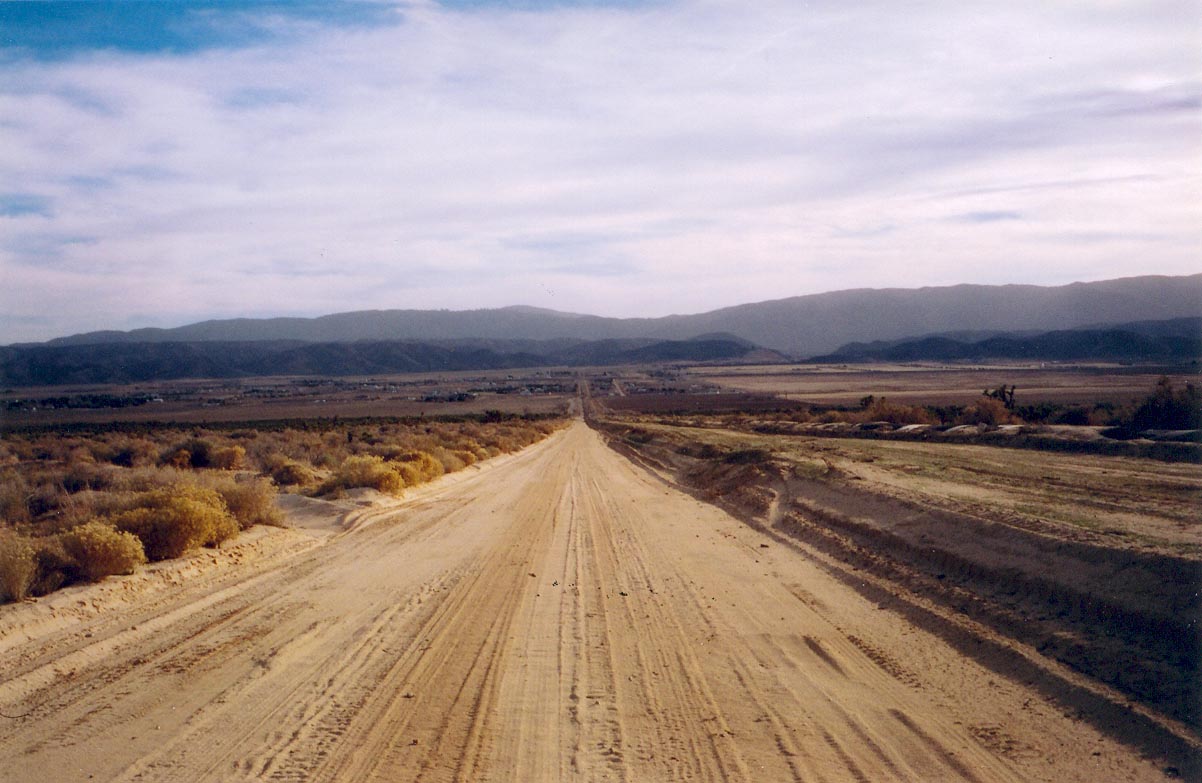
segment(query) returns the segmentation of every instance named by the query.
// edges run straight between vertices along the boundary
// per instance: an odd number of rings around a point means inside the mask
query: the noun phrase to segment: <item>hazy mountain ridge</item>
[[[763,350],[739,338],[716,336],[688,341],[653,340],[555,341],[445,341],[441,344],[407,341],[362,341],[350,343],[310,343],[295,341],[176,342],[25,346],[0,348],[0,384],[11,386],[56,385],[70,383],[103,384],[186,378],[226,378],[283,375],[375,375],[417,372],[503,369],[516,367],[610,365],[670,361],[716,361],[737,359]]]
[[[931,335],[905,340],[847,344],[832,354],[811,358],[812,362],[914,361],[920,360],[953,361],[996,359],[1029,359],[1055,361],[1094,360],[1127,361],[1189,361],[1202,358],[1202,318],[1185,318],[1115,325],[1109,328],[1061,330],[1035,334],[1023,333],[1004,333],[977,340],[962,340],[950,335]]]
[[[590,341],[623,338],[685,340],[709,333],[727,333],[797,358],[829,353],[850,342],[902,339],[918,335],[957,331],[999,332],[1063,330],[1098,324],[1202,316],[1202,274],[1175,277],[1149,276],[1049,287],[1025,285],[964,285],[910,289],[854,289],[735,306],[693,315],[619,319],[519,306],[487,310],[378,310],[339,313],[313,318],[230,319],[208,321],[170,329],[139,329],[128,332],[96,332],[51,340],[47,345],[75,345],[124,342],[129,343],[285,340],[333,343],[367,340],[419,340],[423,342],[487,338],[539,340],[573,339]]]

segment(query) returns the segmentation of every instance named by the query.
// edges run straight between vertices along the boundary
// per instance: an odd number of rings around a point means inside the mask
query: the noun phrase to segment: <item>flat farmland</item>
[[[1123,404],[1145,397],[1160,376],[1167,375],[1178,385],[1198,380],[1197,370],[1179,367],[1150,368],[1097,365],[1060,365],[1056,366],[1000,365],[902,365],[822,366],[800,365],[727,367],[699,367],[688,369],[688,376],[732,392],[781,395],[791,400],[828,405],[852,405],[868,394],[910,404],[945,405],[970,403],[980,397],[983,389],[1014,385],[1021,404],[1048,403],[1071,404],[1104,401]]]
[[[123,385],[81,385],[11,389],[0,392],[0,424],[11,427],[122,422],[158,422],[205,423],[294,419],[446,416],[479,414],[492,409],[507,414],[565,414],[576,392],[576,379],[562,371],[508,371],[430,373],[374,377],[314,378],[308,377],[181,381]]]

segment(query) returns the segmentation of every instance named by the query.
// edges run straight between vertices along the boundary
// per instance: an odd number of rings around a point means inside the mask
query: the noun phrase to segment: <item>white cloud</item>
[[[324,29],[243,49],[212,49],[179,56],[100,53],[58,62],[9,61],[0,65],[0,181],[46,209],[0,212],[0,343],[94,328],[179,323],[215,316],[321,313],[364,308],[497,306],[520,303],[615,315],[657,315],[846,287],[1021,282],[1052,284],[1133,274],[1197,272],[1202,219],[1199,22],[1192,4],[880,4],[699,2],[537,11],[452,12],[431,4],[412,5],[398,25]]]

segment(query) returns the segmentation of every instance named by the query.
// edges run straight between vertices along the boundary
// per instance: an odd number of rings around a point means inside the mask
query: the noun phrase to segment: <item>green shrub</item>
[[[28,594],[36,574],[37,568],[34,548],[25,537],[10,530],[0,530],[0,601],[22,601]]]
[[[143,546],[139,538],[128,532],[119,531],[110,525],[94,520],[66,532],[59,537],[66,554],[74,561],[76,571],[82,581],[96,581],[108,575],[132,573],[136,566],[146,562],[146,557]]]
[[[138,507],[113,515],[109,520],[117,529],[132,533],[141,540],[147,557],[153,561],[178,557],[196,547],[214,545],[235,535],[239,529],[238,522],[230,513],[219,493],[214,490],[187,484],[181,484],[173,487],[144,493],[138,501]]]

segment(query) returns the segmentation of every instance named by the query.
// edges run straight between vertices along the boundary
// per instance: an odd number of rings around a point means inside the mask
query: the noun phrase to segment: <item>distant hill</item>
[[[810,358],[810,362],[835,363],[878,361],[956,361],[998,359],[1024,359],[1054,361],[1190,361],[1202,358],[1202,317],[1124,324],[1105,328],[1062,330],[1036,334],[999,334],[979,340],[964,340],[945,335],[932,335],[906,340],[848,344],[831,354]]]
[[[170,329],[140,329],[129,332],[94,332],[50,341],[49,346],[131,343],[288,340],[315,343],[412,340],[424,342],[486,338],[509,340],[579,340],[638,339],[685,340],[712,333],[726,333],[796,357],[828,353],[852,341],[896,340],[918,335],[955,331],[984,333],[1025,331],[1044,332],[1101,324],[1202,316],[1202,274],[1176,277],[1150,276],[1051,287],[963,285],[912,289],[856,289],[741,305],[695,315],[618,319],[526,307],[460,311],[383,310],[342,313],[314,318],[233,319],[209,321]]]
[[[734,360],[764,352],[758,346],[726,334],[685,341],[669,341],[649,339],[591,341],[445,341],[437,344],[408,341],[364,341],[349,343],[308,343],[297,341],[250,341],[126,343],[0,347],[0,386],[60,385],[70,383],[119,383],[186,378],[226,378],[281,375],[373,375],[415,372],[498,369],[518,367],[608,365],[672,361],[696,362]]]

